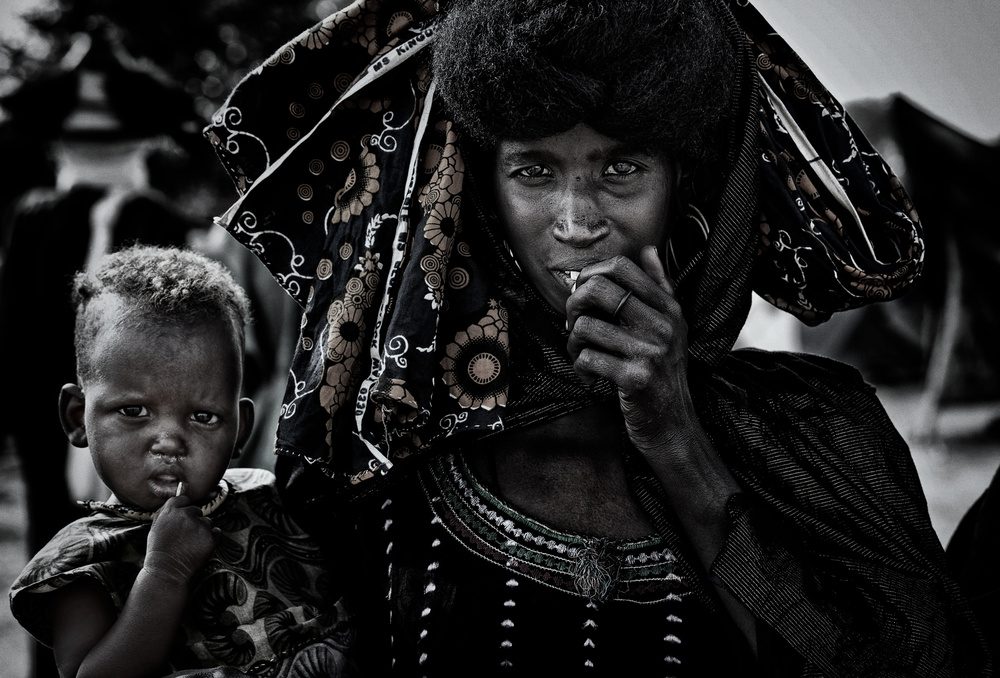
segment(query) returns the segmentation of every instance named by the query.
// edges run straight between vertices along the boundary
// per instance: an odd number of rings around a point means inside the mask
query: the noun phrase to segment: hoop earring
[[[523,270],[518,261],[512,249],[506,239],[507,238],[502,238],[502,244],[507,254],[519,273],[523,273]]]
[[[710,230],[710,226],[703,212],[693,203],[688,203],[683,214],[679,220],[680,232],[686,236],[689,243],[698,240],[694,234],[700,234],[701,240],[693,249],[700,250],[708,241]],[[676,279],[683,270],[682,264],[674,246],[675,240],[672,236],[667,241],[665,256],[665,265],[669,274]],[[672,231],[673,234],[679,234],[678,231]],[[685,265],[690,262],[686,260]]]

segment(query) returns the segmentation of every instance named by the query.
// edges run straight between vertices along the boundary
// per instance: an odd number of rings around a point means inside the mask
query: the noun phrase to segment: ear
[[[253,401],[248,398],[241,398],[239,402],[239,423],[236,441],[233,454],[233,458],[237,458],[241,453],[243,447],[248,440],[253,429],[255,417],[255,407]]]
[[[80,386],[70,383],[63,386],[60,391],[59,404],[60,420],[65,433],[71,444],[76,447],[83,448],[88,446],[84,422],[85,406],[85,394]]]

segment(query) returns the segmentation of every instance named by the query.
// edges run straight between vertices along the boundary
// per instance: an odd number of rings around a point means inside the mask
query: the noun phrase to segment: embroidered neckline
[[[137,521],[152,521],[156,512],[138,510],[123,504],[114,504],[102,501],[92,500],[85,500],[77,502],[89,510],[100,511],[117,515]],[[222,478],[217,488],[217,494],[211,501],[201,506],[202,516],[207,516],[213,513],[225,500],[229,494],[230,488],[229,482]]]
[[[464,547],[512,572],[524,575],[543,584],[596,600],[611,598],[649,602],[673,597],[687,589],[674,569],[678,559],[660,537],[655,536],[634,540],[616,540],[564,533],[544,525],[522,514],[490,493],[475,477],[459,455],[449,454],[432,459],[421,474],[421,483],[434,513],[444,526]]]

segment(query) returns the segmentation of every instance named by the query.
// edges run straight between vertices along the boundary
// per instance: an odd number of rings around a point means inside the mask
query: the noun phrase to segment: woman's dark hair
[[[663,152],[689,166],[716,154],[736,70],[734,50],[718,16],[710,9],[711,0],[450,0],[438,28],[432,66],[448,115],[480,145],[492,149],[500,140],[536,138],[564,132],[582,121],[603,134]]]

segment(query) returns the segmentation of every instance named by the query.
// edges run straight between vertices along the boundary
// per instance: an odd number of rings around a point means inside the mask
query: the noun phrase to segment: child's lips
[[[161,473],[154,476],[149,480],[155,494],[159,496],[171,497],[176,495],[176,489],[181,479],[177,474],[169,473]]]

